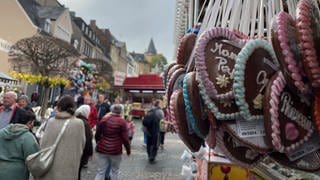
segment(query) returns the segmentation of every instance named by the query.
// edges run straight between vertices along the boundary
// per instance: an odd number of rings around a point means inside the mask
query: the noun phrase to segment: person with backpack
[[[154,104],[154,106],[147,114],[144,118],[142,124],[143,122],[143,129],[147,136],[147,151],[149,162],[153,164],[154,162],[155,164],[155,159],[157,154],[158,148],[158,142],[160,127],[159,128],[160,120],[164,118],[164,113],[160,106],[161,106],[161,102],[160,100],[156,100]]]

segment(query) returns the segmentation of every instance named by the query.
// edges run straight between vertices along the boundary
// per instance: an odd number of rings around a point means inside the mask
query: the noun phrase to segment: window
[[[50,27],[51,23],[50,19],[46,19],[44,25],[44,31],[48,33],[50,33]]]
[[[83,22],[82,25],[81,29],[84,33],[85,29],[85,24]]]

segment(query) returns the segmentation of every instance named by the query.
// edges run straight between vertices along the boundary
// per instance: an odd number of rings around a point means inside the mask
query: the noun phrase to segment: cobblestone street
[[[127,180],[151,180],[155,179],[160,180],[182,180],[183,178],[180,174],[182,166],[182,160],[179,159],[185,147],[176,134],[167,133],[165,141],[164,150],[159,149],[156,164],[149,164],[148,162],[145,148],[143,146],[143,134],[141,130],[141,121],[136,119],[135,124],[136,125],[135,134],[132,143],[132,151],[130,156],[124,155],[122,157],[122,161],[120,167],[121,172],[120,179]],[[93,180],[96,172],[96,168],[95,155],[89,163],[88,168],[82,170],[82,180]]]

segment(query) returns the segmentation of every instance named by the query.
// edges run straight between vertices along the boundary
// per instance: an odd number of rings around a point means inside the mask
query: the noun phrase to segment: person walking
[[[66,121],[70,120],[68,125],[67,125],[64,133],[62,136],[56,149],[52,166],[48,172],[44,176],[36,178],[39,180],[77,180],[80,164],[81,158],[85,144],[85,130],[84,126],[83,121],[79,119],[74,116],[75,110],[75,104],[74,99],[70,96],[62,96],[58,102],[56,108],[56,113],[53,118],[48,120],[43,136],[40,141],[40,148],[43,149],[53,145],[57,137]]]
[[[11,123],[17,123],[20,118],[24,112],[24,110],[18,107],[16,103],[17,98],[17,94],[16,93],[12,91],[9,91],[5,93],[3,99],[3,104],[0,108],[0,129],[4,128],[5,127]]]
[[[109,106],[108,102],[105,101],[105,95],[101,94],[99,94],[98,97],[98,101],[96,107],[97,113],[98,111],[98,122],[102,120],[101,119],[103,118],[103,116],[110,112],[110,104]]]
[[[143,123],[145,134],[146,132],[147,149],[148,158],[150,163],[155,163],[155,159],[157,155],[158,147],[158,143],[160,124],[160,120],[164,118],[164,114],[160,106],[161,106],[161,102],[160,100],[156,100],[154,103],[154,107],[149,111],[143,120]]]
[[[86,138],[85,145],[81,159],[80,164],[79,170],[79,174],[78,179],[80,180],[81,178],[81,170],[83,167],[87,167],[88,162],[91,157],[92,157],[93,153],[93,147],[92,143],[93,135],[91,129],[91,128],[88,122],[88,118],[90,111],[90,106],[88,105],[81,105],[76,111],[75,113],[76,117],[82,120],[84,124],[85,130],[85,136]]]
[[[121,113],[123,110],[121,104],[115,104],[111,106],[111,113],[107,115],[99,122],[96,133],[95,138],[97,143],[96,150],[97,162],[98,166],[97,173],[94,180],[104,180],[106,176],[110,176],[111,180],[117,180],[119,173],[119,167],[121,162],[122,150],[122,146],[123,144],[129,157],[131,152],[126,121],[122,118]],[[110,169],[110,172],[107,172],[107,169]]]
[[[0,179],[16,180],[29,180],[29,172],[25,164],[25,161],[28,156],[39,151],[39,146],[35,138],[29,130],[33,127],[33,123],[35,119],[35,115],[30,112],[23,111],[17,120],[17,123],[13,124],[10,124],[4,128],[0,130],[0,162],[1,166],[0,175]]]

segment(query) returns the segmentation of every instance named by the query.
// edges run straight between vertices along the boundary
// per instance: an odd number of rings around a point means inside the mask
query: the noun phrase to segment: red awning
[[[140,75],[137,77],[126,77],[122,86],[115,86],[128,90],[164,90],[164,87],[162,79],[158,74],[142,74],[144,75]]]

